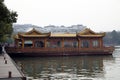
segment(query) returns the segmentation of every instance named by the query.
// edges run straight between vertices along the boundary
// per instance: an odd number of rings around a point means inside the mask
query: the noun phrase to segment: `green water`
[[[20,57],[14,58],[14,59],[18,66],[20,66],[20,67],[26,76],[31,77],[35,78],[33,79],[44,80],[120,80],[120,49],[116,49],[113,55],[105,56],[80,56],[62,57]]]

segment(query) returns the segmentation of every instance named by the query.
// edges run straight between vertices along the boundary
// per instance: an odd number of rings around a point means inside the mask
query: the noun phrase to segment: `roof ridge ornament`
[[[36,30],[34,27],[32,30]]]

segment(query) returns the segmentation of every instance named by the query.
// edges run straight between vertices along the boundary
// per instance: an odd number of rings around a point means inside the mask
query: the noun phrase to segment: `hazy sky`
[[[93,29],[91,30],[100,31],[105,31],[120,30],[120,0],[5,0],[5,3],[6,5],[10,10],[17,11],[18,14],[18,16],[19,14],[17,23],[20,24],[32,24],[40,26],[53,25],[59,25],[57,26],[63,25],[67,26],[79,24],[82,24],[87,27]]]

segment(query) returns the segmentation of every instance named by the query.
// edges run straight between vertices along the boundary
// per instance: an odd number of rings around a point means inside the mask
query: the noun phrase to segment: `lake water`
[[[105,56],[80,56],[62,57],[24,57],[26,58],[20,57],[14,58],[15,61],[21,68],[24,73],[28,78],[32,77],[30,78],[41,80],[120,80],[120,50],[119,48],[115,50],[113,55]]]

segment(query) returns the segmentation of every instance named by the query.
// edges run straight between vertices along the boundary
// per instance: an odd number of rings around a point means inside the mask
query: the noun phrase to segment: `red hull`
[[[75,56],[88,55],[112,55],[112,53],[108,53],[106,52],[102,53],[98,52],[100,53],[95,52],[97,53],[71,53],[73,54],[69,53],[62,54],[58,53],[53,54],[51,53],[52,54],[48,53],[9,53],[9,55],[14,56],[30,56],[33,57],[42,56],[46,57],[44,56]]]
[[[51,48],[42,48],[44,49],[36,48],[23,48],[25,49],[19,48],[6,48],[7,53],[11,55],[20,56],[71,56],[86,55],[112,55],[113,51],[114,51],[114,47],[108,47],[106,48],[105,46],[104,48],[94,49],[86,49],[72,48],[55,48],[57,49]]]

